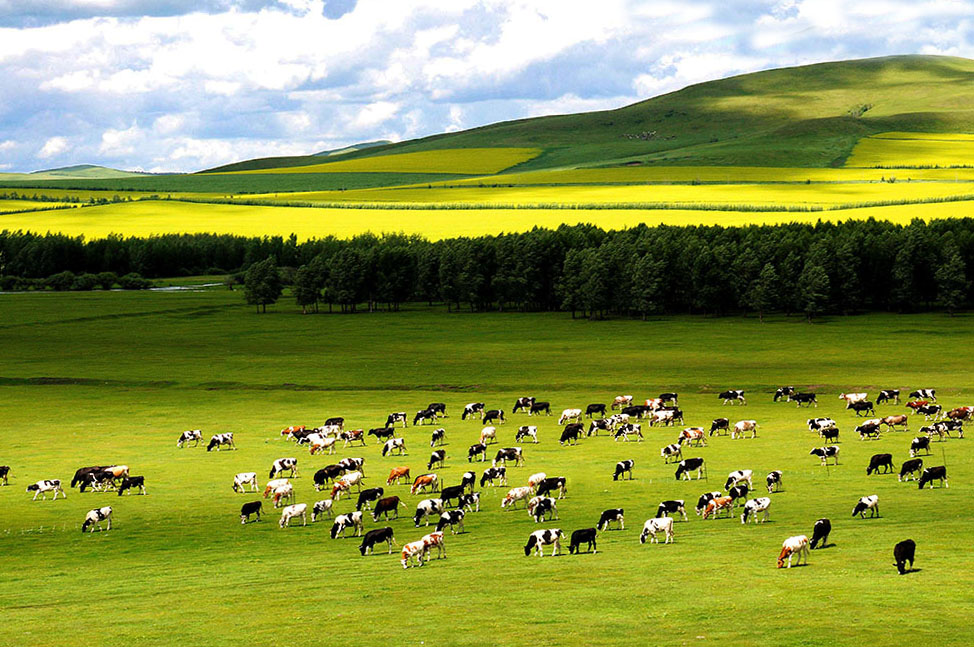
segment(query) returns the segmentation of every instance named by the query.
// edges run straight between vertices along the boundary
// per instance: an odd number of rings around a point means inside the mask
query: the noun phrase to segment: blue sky
[[[308,153],[374,139],[400,140],[529,116],[613,108],[702,81],[769,68],[852,58],[913,53],[974,57],[974,1],[806,0],[697,2],[693,0],[640,2],[629,0],[508,2],[475,0],[0,0],[0,171],[26,171],[82,163],[155,171],[190,171],[251,157]]]

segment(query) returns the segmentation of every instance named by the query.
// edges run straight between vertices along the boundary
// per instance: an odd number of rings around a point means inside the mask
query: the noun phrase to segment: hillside
[[[0,173],[0,181],[11,182],[21,181],[28,182],[39,180],[90,179],[108,179],[138,177],[142,177],[147,174],[120,170],[96,165],[83,164],[79,165],[34,171],[30,173]]]

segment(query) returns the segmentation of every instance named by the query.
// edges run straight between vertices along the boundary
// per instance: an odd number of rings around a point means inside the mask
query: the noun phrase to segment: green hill
[[[36,171],[29,173],[0,173],[0,180],[13,182],[18,181],[32,182],[38,180],[83,179],[107,179],[137,177],[141,177],[148,174],[120,170],[96,165],[84,164]]]

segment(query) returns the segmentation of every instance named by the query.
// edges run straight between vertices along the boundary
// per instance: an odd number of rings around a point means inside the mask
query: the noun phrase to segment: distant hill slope
[[[517,171],[568,166],[593,166],[630,164],[822,167],[842,165],[860,137],[888,131],[974,133],[974,60],[934,56],[895,56],[776,69],[702,83],[614,110],[534,118],[500,123],[464,131],[349,152],[341,160],[437,149],[483,147],[522,147],[543,149],[543,154],[517,167]],[[319,156],[251,160],[211,170],[248,170],[322,163]]]
[[[85,164],[37,171],[29,173],[0,173],[0,181],[20,181],[31,182],[37,180],[76,179],[106,179],[136,177],[144,176],[147,174],[119,170],[101,166]]]
[[[332,157],[367,149],[391,144],[392,142],[388,140],[379,140],[375,141],[359,143],[337,149],[333,149],[314,153],[313,156],[318,157]]]

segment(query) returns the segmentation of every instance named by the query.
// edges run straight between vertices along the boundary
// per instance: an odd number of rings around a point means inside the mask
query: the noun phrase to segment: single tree
[[[774,306],[775,298],[778,288],[778,278],[774,266],[770,263],[766,263],[761,270],[757,278],[751,282],[748,292],[747,302],[749,306],[758,312],[759,317],[759,321],[763,322],[763,315]]]
[[[244,286],[244,294],[247,303],[257,306],[257,312],[266,312],[266,305],[275,303],[280,297],[283,291],[282,283],[275,259],[271,256],[262,261],[252,264],[245,273]]]
[[[317,312],[317,306],[320,296],[320,292],[314,271],[307,265],[301,265],[295,273],[293,291],[297,304],[302,307],[302,314],[307,314],[310,306],[312,311]]]
[[[813,317],[820,314],[826,309],[830,287],[830,281],[828,275],[823,267],[809,261],[805,265],[799,279],[802,306],[808,322],[811,323]]]

